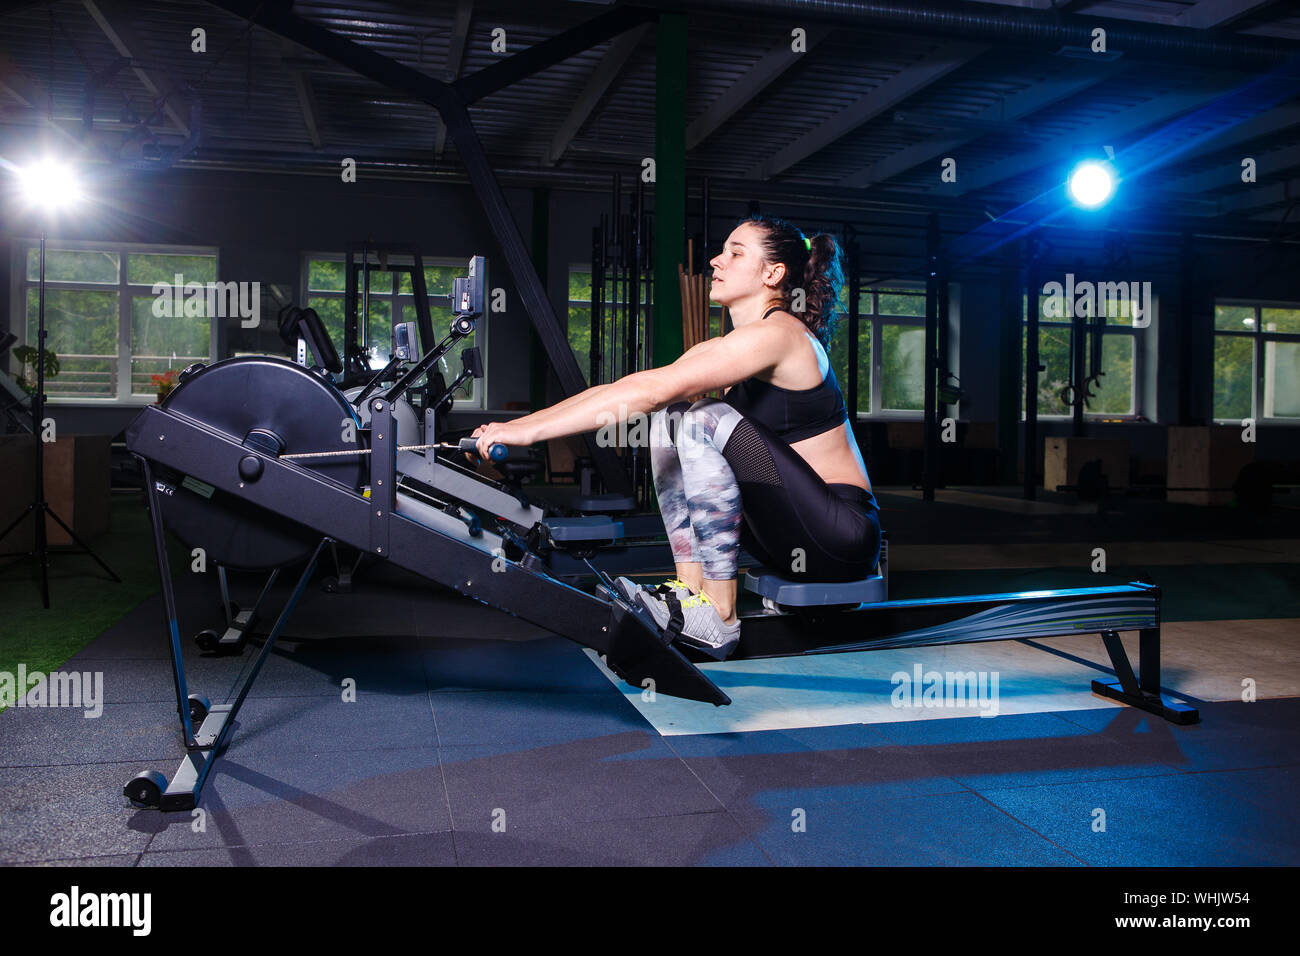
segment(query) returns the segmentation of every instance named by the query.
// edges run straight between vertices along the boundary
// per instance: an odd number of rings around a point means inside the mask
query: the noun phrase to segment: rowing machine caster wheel
[[[337,577],[333,576],[329,576],[322,581],[321,588],[324,593],[338,593],[339,590]]]
[[[202,651],[210,653],[215,652],[222,636],[216,630],[206,629],[196,634],[194,638],[196,644]]]
[[[210,701],[205,697],[198,695],[190,695],[188,699],[190,717],[192,722],[201,724],[209,712],[210,708]]]
[[[136,776],[125,786],[123,792],[132,805],[138,808],[159,808],[161,804],[161,797],[167,786],[166,778],[158,771],[147,771]]]

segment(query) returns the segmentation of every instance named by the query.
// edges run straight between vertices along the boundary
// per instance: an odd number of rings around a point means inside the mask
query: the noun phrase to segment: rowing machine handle
[[[489,447],[489,458],[493,461],[498,462],[504,460],[509,453],[506,445],[499,443],[495,443]],[[477,440],[472,438],[462,438],[459,442],[459,450],[466,453],[477,454]]]

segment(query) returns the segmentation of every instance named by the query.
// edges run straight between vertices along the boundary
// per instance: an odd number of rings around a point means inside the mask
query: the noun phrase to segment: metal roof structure
[[[758,191],[806,190],[913,205],[1017,203],[1042,191],[1071,147],[1110,147],[1144,177],[1152,201],[1188,215],[1281,219],[1300,191],[1300,10],[1285,0],[982,0],[927,4],[777,0],[705,0],[687,5],[687,174]],[[336,169],[344,156],[386,175],[464,180],[463,166],[436,110],[201,0],[55,0],[0,3],[0,144],[9,153],[40,134],[104,162],[150,167]],[[613,171],[630,172],[655,151],[656,29],[648,22],[477,99],[469,108],[475,128],[502,183],[605,188]],[[624,4],[495,0],[422,2],[296,0],[293,13],[423,74],[448,82],[474,74]],[[1099,26],[1115,37],[1103,55],[1066,37]],[[1247,196],[1239,188],[1241,158],[1256,160],[1258,181]],[[941,182],[939,162],[950,155],[960,163],[958,183]],[[804,30],[807,52],[791,52],[791,30]],[[193,49],[195,29],[205,30],[205,52]]]

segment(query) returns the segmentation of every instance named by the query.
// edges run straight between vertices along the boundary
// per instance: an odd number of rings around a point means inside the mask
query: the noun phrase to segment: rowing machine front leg
[[[1139,630],[1139,676],[1135,675],[1119,634],[1113,630],[1102,631],[1101,635],[1118,679],[1111,681],[1092,680],[1092,692],[1156,715],[1177,724],[1185,725],[1199,723],[1199,711],[1195,708],[1164,698],[1160,686],[1160,630],[1158,626]]]

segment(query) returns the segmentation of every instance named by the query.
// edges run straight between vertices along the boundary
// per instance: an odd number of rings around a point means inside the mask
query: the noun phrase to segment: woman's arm
[[[525,417],[535,426],[551,420],[559,413],[572,407],[576,404],[602,392],[611,387],[612,383],[592,386],[554,405],[537,411]]]
[[[625,376],[615,382],[589,388],[562,402],[517,420],[518,424],[529,429],[534,442],[594,431],[637,414],[648,414],[655,410],[657,397],[651,375],[646,372],[638,372]]]
[[[681,398],[700,395],[741,381],[774,366],[790,351],[791,331],[780,326],[760,322],[735,330],[724,337],[699,344],[670,365],[633,373],[607,385],[592,387],[552,407],[506,422],[489,423],[474,431],[484,456],[493,442],[509,445],[525,445],[554,438],[596,431],[641,415],[647,415]]]

